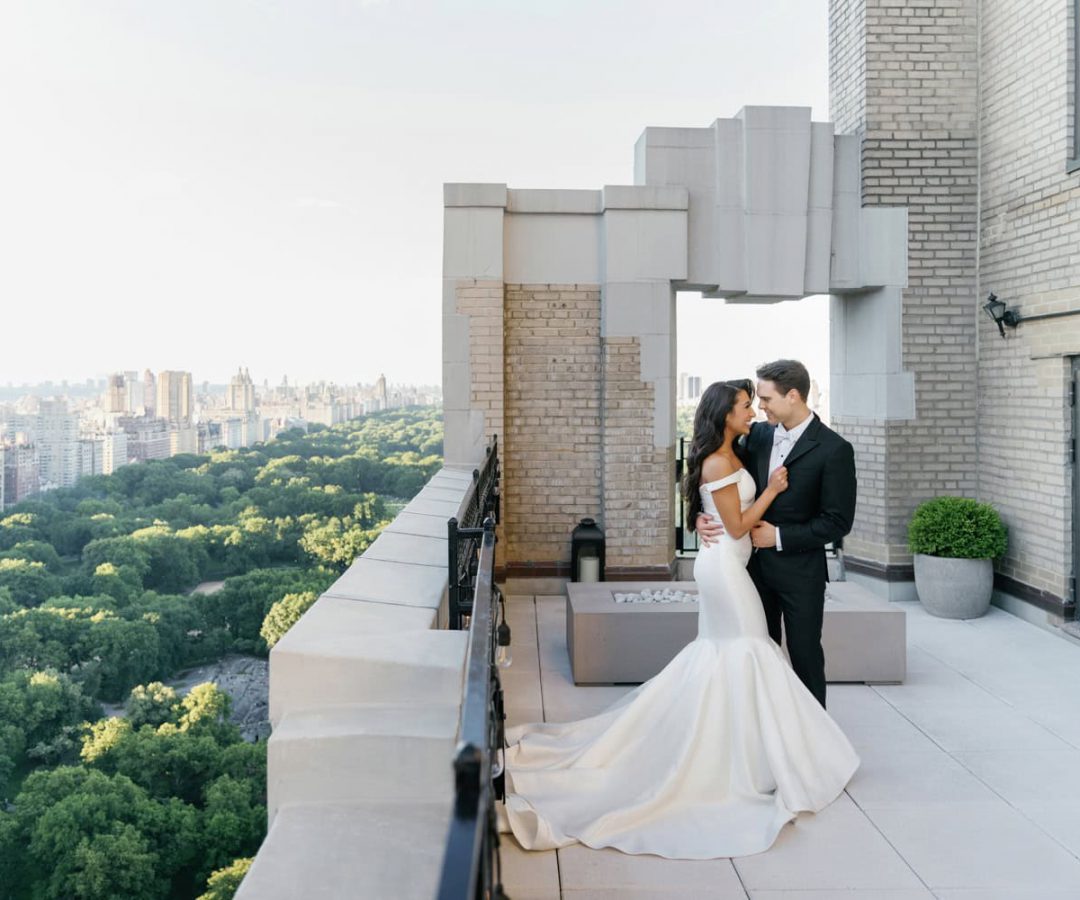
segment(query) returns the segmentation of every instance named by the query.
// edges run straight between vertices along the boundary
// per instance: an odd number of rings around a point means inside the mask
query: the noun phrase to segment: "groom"
[[[806,367],[796,360],[778,360],[758,368],[757,400],[768,421],[754,423],[743,447],[743,457],[761,495],[772,472],[781,465],[788,468],[789,487],[774,500],[763,521],[753,528],[751,536],[755,550],[747,567],[763,603],[770,636],[779,644],[782,636],[781,621],[793,670],[824,708],[826,696],[824,656],[821,644],[825,588],[828,577],[824,547],[840,539],[851,530],[856,502],[856,478],[852,445],[823,424],[806,404],[811,382]],[[723,526],[704,513],[696,520],[697,532],[707,546],[723,533]]]

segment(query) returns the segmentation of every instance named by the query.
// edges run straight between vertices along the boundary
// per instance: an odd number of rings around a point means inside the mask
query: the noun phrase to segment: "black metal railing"
[[[503,797],[502,751],[504,744],[504,716],[502,691],[496,663],[496,608],[501,598],[494,582],[495,540],[495,518],[489,515],[484,522],[477,560],[475,590],[470,607],[465,686],[454,761],[455,799],[437,895],[438,900],[509,900],[502,891],[498,833],[494,802]]]
[[[457,631],[467,627],[474,589],[479,545],[484,532],[483,523],[491,515],[497,523],[500,514],[498,440],[496,435],[487,449],[483,466],[473,471],[473,481],[461,503],[457,516],[448,519],[448,560],[449,572],[448,595],[449,628]]]

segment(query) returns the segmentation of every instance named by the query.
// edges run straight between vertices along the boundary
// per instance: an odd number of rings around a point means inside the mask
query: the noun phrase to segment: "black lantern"
[[[603,580],[605,565],[605,540],[603,532],[592,518],[583,518],[572,531],[571,552],[571,582],[597,582]]]
[[[1020,319],[1016,312],[1008,309],[1006,303],[997,299],[996,294],[990,292],[983,308],[998,327],[1000,334],[1004,339],[1005,335],[1004,325],[1014,328],[1019,324]]]

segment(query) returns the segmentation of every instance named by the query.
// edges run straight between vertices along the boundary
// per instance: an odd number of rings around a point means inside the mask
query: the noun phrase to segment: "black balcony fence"
[[[497,442],[493,440],[482,469],[474,471],[473,484],[462,504],[458,517],[449,521],[450,565],[449,628],[468,628],[464,695],[452,768],[455,785],[455,798],[437,895],[438,900],[509,900],[502,890],[495,802],[503,798],[504,707],[496,655],[498,645],[510,640],[500,593],[494,582],[496,538],[495,529],[499,510]],[[503,624],[497,628],[499,607],[503,608]]]
[[[501,475],[498,456],[498,441],[495,435],[485,453],[485,460],[482,467],[473,471],[473,481],[459,508],[458,515],[448,520],[448,557],[449,573],[448,596],[449,628],[456,630],[467,628],[476,581],[479,546],[483,536],[485,520],[491,515],[497,523],[500,513],[499,483]]]

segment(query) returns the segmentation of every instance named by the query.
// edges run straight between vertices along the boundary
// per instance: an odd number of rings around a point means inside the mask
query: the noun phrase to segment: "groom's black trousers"
[[[778,645],[786,634],[788,652],[794,672],[824,708],[826,704],[826,686],[823,650],[821,644],[825,588],[827,580],[827,564],[823,550],[786,554],[771,548],[763,548],[754,552],[748,566],[749,573],[761,597],[770,636]]]

